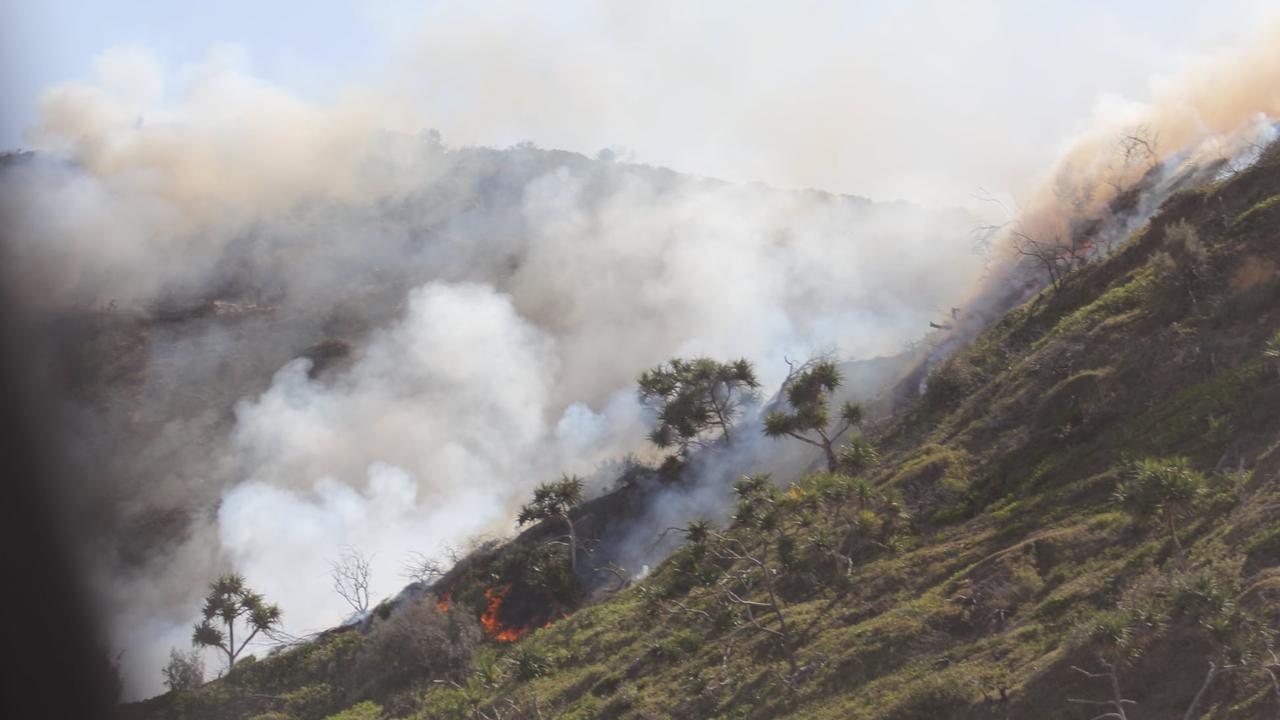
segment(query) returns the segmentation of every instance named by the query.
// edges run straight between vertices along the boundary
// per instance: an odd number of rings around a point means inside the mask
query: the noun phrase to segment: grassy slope
[[[427,680],[390,692],[371,692],[346,681],[362,640],[349,631],[239,669],[230,678],[132,708],[139,717],[318,718],[366,699],[348,717],[523,717],[1088,718],[1103,711],[1066,703],[1067,697],[1103,698],[1104,684],[1070,669],[1073,664],[1097,670],[1105,658],[1123,658],[1119,674],[1133,718],[1181,717],[1204,677],[1215,637],[1186,605],[1188,578],[1209,578],[1218,595],[1276,627],[1280,609],[1280,371],[1262,352],[1280,325],[1280,155],[1274,150],[1256,167],[1224,183],[1178,194],[1112,258],[1079,271],[1062,286],[1018,308],[938,370],[924,399],[875,431],[884,458],[865,478],[880,492],[897,491],[914,519],[883,548],[864,543],[848,580],[817,562],[777,575],[801,670],[790,689],[778,639],[736,614],[722,614],[713,588],[686,581],[692,550],[679,551],[644,581],[516,643],[487,648],[449,684]],[[1119,512],[1111,496],[1130,457],[1185,455],[1214,485],[1178,529],[1188,556],[1179,559],[1168,534]],[[859,522],[875,528],[880,520],[853,511],[849,499],[822,499],[833,479],[813,476],[774,498],[801,545]],[[1202,712],[1214,718],[1275,717],[1280,710],[1265,674],[1240,672],[1216,680],[1204,697]],[[1195,230],[1208,256],[1199,265],[1179,247],[1182,221]],[[728,531],[742,542],[755,542],[761,531],[746,527]],[[1219,463],[1233,468],[1250,468],[1244,476],[1211,475]]]

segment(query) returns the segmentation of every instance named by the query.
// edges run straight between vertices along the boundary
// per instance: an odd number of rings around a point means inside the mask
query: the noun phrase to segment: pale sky
[[[60,82],[92,79],[94,58],[118,45],[143,48],[177,75],[225,44],[237,47],[255,76],[320,105],[356,91],[395,97],[399,110],[412,107],[414,125],[439,128],[449,144],[507,145],[523,140],[592,154],[604,147],[624,148],[632,159],[729,179],[941,203],[961,203],[979,186],[1015,193],[1103,108],[1145,98],[1153,78],[1172,73],[1193,54],[1213,51],[1247,36],[1276,14],[1276,4],[1251,0],[1089,1],[853,2],[514,2],[510,0],[327,2],[160,2],[141,0],[8,0],[0,11],[0,147],[29,146],[23,131],[38,121],[37,103],[42,91]]]

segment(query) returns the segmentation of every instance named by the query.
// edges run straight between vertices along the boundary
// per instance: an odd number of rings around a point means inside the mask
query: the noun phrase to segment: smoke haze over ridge
[[[136,555],[117,541],[95,558],[133,696],[156,691],[168,647],[185,645],[203,582],[231,566],[282,607],[291,631],[314,630],[341,619],[342,602],[327,589],[326,562],[345,543],[374,553],[375,593],[394,593],[403,554],[509,528],[511,512],[535,483],[644,449],[644,419],[631,385],[637,372],[676,353],[750,357],[772,388],[786,371],[783,362],[831,346],[854,358],[892,353],[920,336],[928,321],[972,294],[986,267],[968,235],[977,220],[966,213],[719,182],[617,161],[525,148],[500,151],[455,146],[465,126],[484,138],[532,139],[554,147],[588,124],[628,145],[628,89],[611,86],[605,67],[633,68],[648,37],[642,22],[633,42],[558,43],[636,18],[589,14],[565,28],[498,2],[509,21],[490,27],[452,6],[440,5],[410,61],[379,86],[347,91],[331,102],[315,102],[255,75],[235,49],[217,49],[201,64],[171,70],[137,46],[104,52],[92,81],[50,88],[28,137],[42,155],[0,173],[8,273],[35,314],[104,313],[137,343],[136,374],[111,386],[108,396],[69,410],[85,461],[106,468],[90,498],[113,507],[103,532],[114,538],[153,526],[157,508],[181,514],[179,541]],[[1185,61],[1181,73],[1152,81],[1150,98],[1100,100],[1091,123],[1038,186],[1020,168],[1000,191],[1023,198],[1028,217],[1055,212],[1050,189],[1064,175],[1102,201],[1113,169],[1116,133],[1143,123],[1161,136],[1162,157],[1184,152],[1236,154],[1250,141],[1265,139],[1280,108],[1280,60],[1274,27],[1251,42]],[[837,127],[804,139],[815,147],[757,144],[801,163],[863,150],[857,129]],[[727,85],[727,71],[714,68],[670,95],[673,107]],[[351,357],[326,369],[302,356],[326,337],[351,343]],[[786,114],[729,135],[744,143],[789,129]],[[834,126],[860,112],[843,102],[788,108],[788,113],[831,113]],[[422,66],[452,81],[399,98]],[[198,307],[205,314],[177,323],[154,323],[156,314]],[[903,147],[937,120],[903,128]],[[780,183],[814,175],[782,169]],[[730,97],[726,113],[741,113],[743,99]],[[748,32],[735,41],[751,46],[761,39]],[[424,129],[442,126],[444,142]]]

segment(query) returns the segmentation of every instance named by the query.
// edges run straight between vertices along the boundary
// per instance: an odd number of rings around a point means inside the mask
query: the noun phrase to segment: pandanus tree
[[[732,445],[731,428],[741,410],[742,404],[754,396],[754,391],[759,385],[752,365],[746,358],[724,363],[708,358],[674,359],[642,373],[638,380],[640,401],[657,408],[658,422],[650,434],[649,439],[660,448],[675,447],[682,456],[692,448],[701,447],[722,437],[727,445]]]
[[[1118,485],[1114,495],[1119,505],[1136,518],[1158,517],[1165,526],[1180,555],[1184,551],[1177,533],[1177,520],[1189,513],[1195,501],[1204,493],[1205,477],[1193,469],[1185,457],[1160,459],[1142,459],[1134,463],[1126,478]]]
[[[583,501],[583,481],[576,476],[564,475],[559,481],[541,484],[535,489],[532,501],[521,508],[517,521],[520,526],[545,520],[558,520],[567,526],[570,564],[571,569],[576,575],[576,563],[578,552],[578,544],[575,527],[571,515],[571,510]]]
[[[797,630],[786,609],[779,582],[787,570],[786,556],[792,552],[793,538],[789,532],[795,520],[784,511],[781,494],[769,475],[759,474],[741,478],[734,486],[738,502],[731,529],[720,532],[706,519],[690,521],[684,530],[699,583],[709,588],[722,608],[743,613],[749,625],[773,637],[787,660],[788,672],[780,679],[794,691],[802,670],[797,657]],[[762,613],[772,616],[776,626],[769,628]]]
[[[764,434],[770,437],[789,436],[821,449],[826,457],[829,471],[836,472],[841,466],[835,448],[841,436],[854,426],[860,426],[864,418],[864,409],[856,403],[846,403],[841,407],[838,417],[833,421],[829,406],[831,394],[841,385],[842,378],[834,362],[822,360],[810,364],[787,380],[784,387],[785,397],[791,411],[775,410],[764,417]]]
[[[267,603],[261,594],[254,592],[248,588],[243,577],[235,572],[220,577],[210,585],[202,610],[203,620],[194,627],[192,638],[193,645],[215,648],[224,653],[227,659],[228,668],[232,667],[248,644],[259,634],[269,633],[279,625],[281,612],[277,605]]]

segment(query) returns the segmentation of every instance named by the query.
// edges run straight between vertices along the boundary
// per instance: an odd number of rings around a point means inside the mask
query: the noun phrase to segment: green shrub
[[[316,717],[330,710],[335,706],[337,699],[336,694],[331,686],[323,683],[304,686],[282,696],[285,702],[287,711],[291,714],[303,717]]]
[[[863,472],[879,463],[880,459],[879,451],[869,439],[861,434],[850,439],[840,451],[839,458],[841,469],[855,475]]]
[[[1280,195],[1272,195],[1256,204],[1240,214],[1233,223],[1233,227],[1241,227],[1252,220],[1263,217],[1264,214],[1275,208],[1280,208]]]
[[[395,606],[394,601],[390,599],[385,599],[377,604],[372,612],[377,617],[382,620],[387,620]]]
[[[172,648],[170,655],[170,660],[163,670],[164,682],[169,689],[176,692],[192,690],[200,686],[204,679],[204,663],[199,651],[182,652]]]
[[[528,681],[545,675],[551,670],[551,664],[545,653],[539,649],[528,643],[521,643],[512,649],[505,660],[513,667],[513,673],[519,681]]]
[[[701,645],[702,639],[698,634],[687,630],[675,630],[657,639],[651,640],[647,643],[647,654],[652,658],[659,661],[674,661],[691,655],[696,652]]]
[[[940,445],[927,445],[921,449],[918,455],[900,465],[900,469],[888,483],[901,494],[902,500],[911,513],[922,518],[938,519],[938,515],[953,509],[955,505],[970,488],[969,472],[973,459],[962,450]]]
[[[464,690],[453,688],[443,688],[431,693],[424,698],[418,713],[415,717],[420,720],[464,720],[473,717],[473,706],[472,699]]]
[[[560,607],[572,607],[578,605],[581,589],[569,558],[569,546],[549,543],[535,547],[529,552],[527,560],[527,579],[530,585],[547,593]]]
[[[1245,547],[1246,555],[1246,569],[1250,572],[1255,572],[1260,569],[1280,564],[1280,525],[1263,531],[1252,536]]]
[[[1185,515],[1205,491],[1206,483],[1204,476],[1192,469],[1187,458],[1176,457],[1164,459],[1143,459],[1134,463],[1114,494],[1117,503],[1137,520],[1143,520],[1157,516],[1162,519],[1176,545],[1181,548],[1176,529],[1176,520]]]
[[[1146,609],[1127,607],[1120,607],[1099,614],[1085,624],[1082,635],[1086,645],[1098,650],[1113,652],[1117,658],[1130,660],[1139,656],[1143,649],[1145,640],[1162,626],[1163,619]]]
[[[923,402],[931,409],[940,409],[952,407],[959,403],[973,388],[977,381],[976,373],[970,365],[958,358],[952,358],[946,361],[928,376]]]
[[[382,716],[382,707],[371,701],[365,701],[351,707],[336,714],[328,716],[325,720],[379,720]]]
[[[1230,614],[1234,607],[1235,588],[1218,574],[1205,568],[1193,573],[1178,576],[1175,580],[1172,604],[1175,617],[1190,624],[1197,625],[1207,625],[1226,615]]]
[[[930,675],[908,687],[903,696],[888,713],[885,717],[894,720],[933,720],[937,718],[956,717],[971,704],[975,689],[973,683],[956,672]]]

